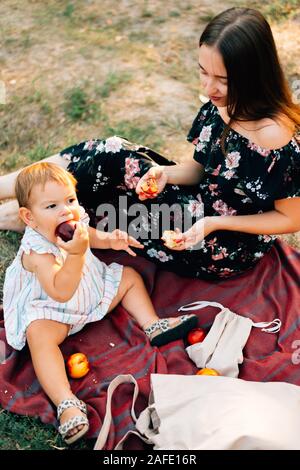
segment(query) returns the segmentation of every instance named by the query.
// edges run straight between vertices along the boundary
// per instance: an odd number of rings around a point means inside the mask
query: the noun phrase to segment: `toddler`
[[[63,357],[59,347],[66,337],[81,330],[86,323],[100,320],[120,303],[136,321],[146,334],[153,346],[159,346],[183,337],[197,324],[197,316],[188,314],[178,318],[159,319],[155,311],[140,275],[131,268],[115,263],[107,265],[93,255],[89,247],[105,249],[126,250],[129,254],[136,256],[131,247],[144,248],[139,242],[124,232],[116,230],[111,233],[100,232],[88,226],[88,216],[79,205],[76,195],[76,181],[72,174],[52,163],[43,162],[34,164],[21,171],[16,182],[16,195],[19,205],[19,216],[27,226],[19,250],[13,262],[6,272],[3,296],[5,328],[8,343],[15,349],[21,350],[27,341],[37,377],[43,389],[57,408],[57,414],[60,421],[59,432],[68,444],[76,441],[88,431],[87,406],[75,397],[71,390],[66,373]],[[72,240],[65,242],[54,234],[58,225],[71,220],[77,222]]]

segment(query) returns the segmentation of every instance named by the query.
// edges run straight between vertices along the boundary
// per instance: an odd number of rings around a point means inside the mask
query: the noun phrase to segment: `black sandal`
[[[187,335],[189,331],[197,326],[198,322],[198,317],[193,314],[185,315],[178,317],[179,323],[173,326],[170,323],[168,318],[161,319],[154,323],[150,326],[144,330],[144,331],[150,340],[150,344],[153,346],[162,346],[170,342],[183,338]],[[162,332],[153,337],[153,333],[158,330]]]

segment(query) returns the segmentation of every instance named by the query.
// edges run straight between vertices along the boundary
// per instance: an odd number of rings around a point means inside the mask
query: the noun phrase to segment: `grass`
[[[185,143],[185,136],[199,105],[198,97],[197,42],[203,26],[222,10],[232,6],[244,6],[245,2],[238,0],[227,0],[222,3],[210,1],[209,8],[197,0],[156,2],[133,0],[129,9],[126,2],[113,2],[106,0],[99,2],[48,0],[14,2],[10,0],[3,0],[1,4],[0,31],[2,46],[0,55],[1,71],[0,80],[5,80],[7,91],[7,105],[0,105],[0,174],[9,172],[54,153],[67,146],[80,141],[117,134],[136,142],[141,142],[179,162],[186,151],[190,154],[190,144]],[[20,416],[0,410],[0,449],[48,449],[67,448],[54,429],[41,423],[38,419]],[[257,0],[249,0],[247,6],[257,8],[264,13],[280,33],[288,30],[297,45],[299,24],[295,20],[299,14],[299,0],[266,0],[263,4]],[[17,252],[21,236],[12,232],[0,232],[0,294],[1,298],[5,270]],[[283,66],[291,74],[300,76],[300,64],[293,45],[287,52],[285,39],[278,36],[279,53],[283,53]],[[300,248],[299,236],[290,235],[285,238],[292,245]],[[91,447],[91,443],[84,441],[74,447],[79,450]]]
[[[0,449],[11,450],[66,450],[70,449],[66,445],[63,440],[53,427],[53,426],[42,424],[39,419],[30,417],[17,415],[1,410],[0,413]],[[94,441],[86,441],[82,440],[72,445],[72,450],[79,450],[92,449],[93,447]]]
[[[97,96],[98,95],[102,98],[108,98],[111,94],[119,89],[122,85],[127,83],[130,82],[131,78],[132,78],[132,74],[128,72],[119,73],[113,72],[109,72],[105,79],[104,83],[100,86],[96,87]]]
[[[0,244],[1,248],[0,253],[0,274],[1,272],[0,281],[0,299],[2,304],[3,283],[4,281],[4,274],[6,269],[14,258],[20,242],[21,236],[20,234],[14,232],[4,231],[0,231]],[[1,414],[0,416],[0,422],[1,420]]]
[[[29,162],[33,163],[34,162],[38,161],[45,158],[53,153],[53,148],[51,144],[46,145],[39,143],[37,143],[37,144],[33,149],[28,152],[27,152],[26,156],[28,157]]]
[[[277,22],[281,22],[294,17],[297,13],[297,8],[299,11],[299,0],[276,0],[272,2],[263,5],[263,12],[266,17],[271,21]]]
[[[79,86],[73,88],[69,90],[65,93],[65,100],[63,106],[64,112],[67,118],[74,122],[82,120],[88,122],[96,121],[99,119],[100,111],[100,105],[92,101],[88,96],[84,88]]]
[[[64,14],[62,15],[68,18],[71,18],[73,14],[75,8],[73,4],[71,3],[70,3],[66,5],[65,9],[62,14]]]
[[[115,126],[108,124],[106,128],[104,133],[105,137],[116,135],[127,138],[130,141],[135,143],[142,142],[147,142],[148,146],[159,148],[162,143],[162,138],[154,134],[155,129],[155,125],[141,126],[138,122],[134,122],[125,120],[123,121],[119,121]]]

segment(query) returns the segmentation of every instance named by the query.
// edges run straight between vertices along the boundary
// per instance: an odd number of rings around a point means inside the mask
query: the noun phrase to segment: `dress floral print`
[[[205,171],[204,177],[198,185],[192,186],[167,185],[164,191],[153,200],[148,200],[141,203],[135,193],[135,189],[140,177],[153,165],[171,165],[176,164],[146,147],[131,143],[124,139],[116,136],[103,140],[92,140],[75,145],[62,151],[60,155],[70,161],[68,168],[78,180],[78,195],[80,203],[88,210],[95,225],[98,220],[96,215],[97,207],[102,203],[113,204],[118,214],[122,210],[128,217],[128,222],[136,232],[132,234],[141,241],[146,247],[135,252],[158,264],[163,268],[190,277],[213,279],[228,278],[239,275],[249,269],[253,268],[272,246],[276,237],[267,235],[256,235],[233,231],[217,231],[208,235],[198,250],[173,251],[166,248],[160,239],[162,223],[161,215],[152,210],[151,204],[166,204],[170,207],[174,204],[187,208],[189,215],[195,219],[204,216],[232,216],[258,214],[274,209],[274,200],[300,196],[300,145],[296,134],[285,147],[274,150],[262,148],[231,129],[225,141],[226,158],[223,154],[221,147],[221,137],[225,124],[215,106],[209,101],[200,110],[193,123],[187,139],[195,145],[194,159],[204,167]],[[129,210],[120,207],[120,196],[126,197],[128,209],[133,204],[141,204],[148,208],[147,216],[143,216],[139,227],[134,226],[134,217],[129,217]],[[170,212],[170,230],[182,222],[182,213]],[[157,231],[155,238],[151,230]]]

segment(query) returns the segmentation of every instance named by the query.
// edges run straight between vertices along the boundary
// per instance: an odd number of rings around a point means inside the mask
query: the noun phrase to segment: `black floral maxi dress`
[[[70,161],[68,168],[78,180],[78,197],[80,202],[90,213],[95,222],[100,219],[95,217],[99,204],[108,203],[113,204],[117,212],[117,223],[120,216],[126,217],[127,226],[123,225],[119,228],[127,230],[130,220],[135,231],[132,235],[141,240],[145,248],[136,252],[166,269],[188,277],[212,279],[227,278],[239,275],[255,266],[264,255],[272,246],[276,237],[267,235],[256,235],[233,231],[216,231],[208,234],[199,250],[169,251],[157,235],[157,228],[161,232],[162,221],[159,212],[153,210],[151,204],[178,204],[188,210],[190,216],[199,216],[203,206],[205,216],[215,216],[259,214],[274,209],[274,200],[300,196],[300,152],[299,135],[295,135],[287,145],[274,151],[259,147],[232,129],[226,139],[226,159],[221,151],[220,140],[225,124],[213,103],[209,102],[202,106],[193,123],[187,139],[195,145],[194,159],[205,167],[205,173],[201,182],[195,186],[181,186],[168,184],[165,189],[157,198],[140,202],[135,192],[135,188],[140,177],[152,166],[157,164],[170,165],[175,164],[145,147],[133,144],[119,137],[111,137],[106,140],[91,140],[69,147],[59,154]],[[133,225],[137,214],[129,217],[131,204],[139,204],[147,207],[146,215],[139,218],[139,226]],[[177,224],[176,218],[181,216],[170,213],[171,230]],[[106,219],[100,214],[102,218],[101,227],[105,226]],[[156,236],[152,236],[155,229]]]

